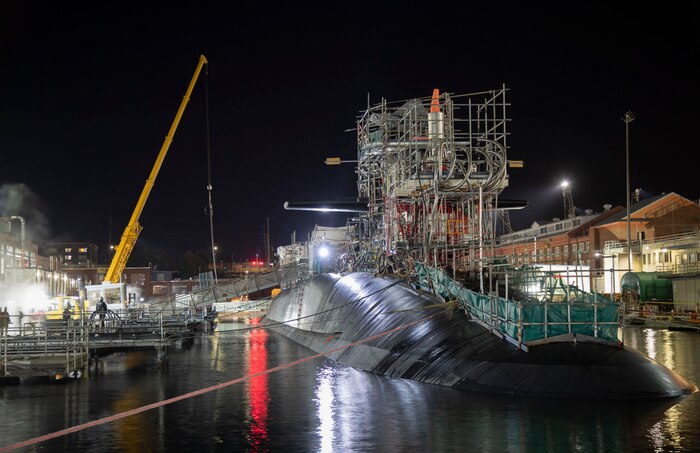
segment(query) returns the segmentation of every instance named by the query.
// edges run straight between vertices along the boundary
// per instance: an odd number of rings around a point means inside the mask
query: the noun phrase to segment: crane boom
[[[119,244],[117,247],[109,268],[105,276],[105,283],[119,283],[121,279],[121,275],[142,229],[142,227],[139,223],[139,219],[154,184],[157,176],[174,136],[202,68],[208,62],[204,55],[200,55],[198,64],[172,124],[168,133],[166,136],[156,160],[139,198],[130,220],[123,233]]]

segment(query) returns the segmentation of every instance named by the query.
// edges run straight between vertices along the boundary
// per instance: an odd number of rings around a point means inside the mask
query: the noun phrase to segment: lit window
[[[80,248],[78,249],[79,253],[87,253],[87,248],[83,247],[84,248]]]
[[[66,248],[65,247],[64,252],[69,253],[73,250],[70,248]]]

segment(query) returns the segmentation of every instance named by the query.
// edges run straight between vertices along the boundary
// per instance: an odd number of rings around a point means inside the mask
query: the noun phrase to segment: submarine
[[[677,374],[632,348],[599,342],[575,341],[552,342],[532,347],[526,352],[492,333],[462,311],[445,310],[440,299],[411,287],[401,280],[378,277],[366,272],[354,272],[346,275],[327,273],[316,275],[281,293],[274,300],[261,324],[318,353],[335,350],[326,356],[339,363],[381,375],[412,380],[470,391],[523,396],[581,399],[646,399],[679,397],[694,392],[695,387]],[[393,332],[360,344],[353,344],[361,339],[375,336],[387,331]],[[411,323],[406,329],[394,330]]]

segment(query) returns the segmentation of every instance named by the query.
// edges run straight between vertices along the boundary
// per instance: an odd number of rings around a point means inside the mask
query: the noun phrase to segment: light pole
[[[631,111],[627,111],[622,118],[625,123],[626,139],[626,199],[627,213],[626,211],[627,219],[627,235],[628,257],[628,271],[632,272],[632,259],[631,236],[631,222],[630,215],[631,217],[630,206],[630,184],[629,151],[629,123],[635,119],[634,115]]]
[[[216,257],[216,253],[218,250],[218,246],[214,245],[212,250],[213,256],[213,269],[215,285],[217,283],[218,279],[216,262],[217,264]]]

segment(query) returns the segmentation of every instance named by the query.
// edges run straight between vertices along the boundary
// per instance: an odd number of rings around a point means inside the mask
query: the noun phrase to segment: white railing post
[[[597,304],[594,299],[594,337],[598,338],[598,329],[597,310]]]
[[[544,304],[544,338],[548,338],[548,301],[549,300],[545,299]]]

